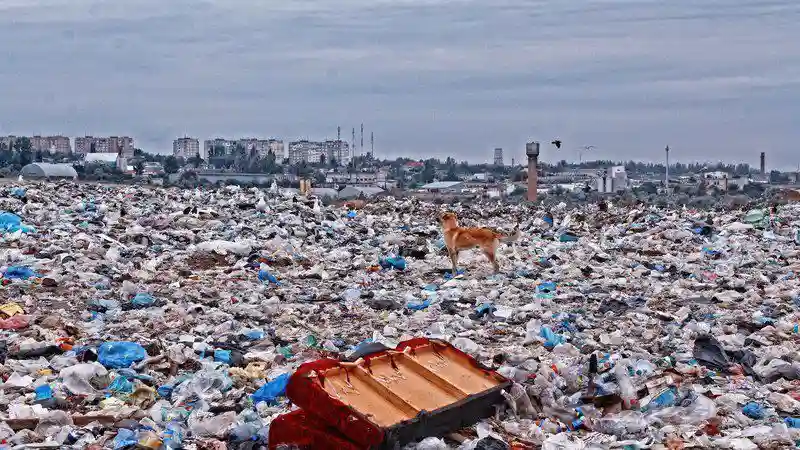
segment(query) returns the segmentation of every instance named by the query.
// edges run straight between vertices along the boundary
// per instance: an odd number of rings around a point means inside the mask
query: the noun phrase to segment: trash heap
[[[800,206],[786,205],[749,210],[661,210],[649,207],[478,204],[442,206],[413,200],[380,199],[362,206],[323,206],[320,201],[252,188],[183,189],[140,186],[41,183],[5,187],[0,193],[0,377],[0,448],[113,448],[188,449],[267,448],[271,421],[295,409],[285,397],[290,376],[302,364],[323,358],[346,359],[358,356],[376,344],[388,349],[415,337],[445,340],[513,382],[491,418],[410,444],[407,448],[444,449],[704,447],[745,449],[790,447],[800,442],[800,214]],[[479,251],[461,252],[459,272],[453,274],[436,217],[446,210],[457,212],[461,224],[509,230],[520,220],[521,239],[498,250],[501,272],[496,274]]]

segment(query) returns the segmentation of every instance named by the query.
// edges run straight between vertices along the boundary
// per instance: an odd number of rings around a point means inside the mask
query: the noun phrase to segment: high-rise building
[[[325,150],[326,157],[328,162],[332,161],[336,161],[337,165],[347,164],[350,159],[350,153],[349,144],[341,139],[335,140],[327,140],[322,143]]]
[[[58,136],[37,136],[25,137],[29,140],[31,152],[45,152],[65,154],[71,153],[72,149],[69,137],[57,135]],[[6,136],[4,137],[0,137],[0,144],[5,148],[12,148],[16,142],[24,137],[12,136]]]
[[[495,148],[494,151],[494,165],[497,166],[504,166],[503,149],[501,148]]]
[[[302,140],[290,142],[288,147],[289,153],[288,158],[290,164],[297,164],[302,162],[311,163],[319,163],[324,156],[327,160],[327,152],[324,143],[314,141]]]
[[[173,157],[187,159],[197,157],[204,159],[200,153],[200,149],[199,140],[195,138],[183,137],[184,138],[179,138],[173,141]]]
[[[252,154],[260,158],[264,158],[271,152],[276,155],[276,160],[279,164],[285,156],[284,144],[282,140],[272,138],[268,139],[251,138],[235,139],[232,140],[220,138],[216,138],[204,141],[204,153],[209,157],[224,157],[233,155],[237,147],[241,147],[248,155]]]
[[[126,136],[119,137],[117,136],[103,137],[86,136],[75,138],[75,153],[79,154],[98,153],[115,153],[125,158],[131,158],[134,154],[134,147],[133,138]]]

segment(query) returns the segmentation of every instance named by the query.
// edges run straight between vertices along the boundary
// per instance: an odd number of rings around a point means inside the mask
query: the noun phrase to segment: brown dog
[[[520,234],[519,229],[519,224],[516,225],[514,232],[510,235],[499,233],[487,228],[467,227],[459,227],[456,214],[448,211],[439,218],[442,225],[444,234],[444,240],[452,263],[453,275],[456,276],[459,251],[474,248],[480,248],[484,253],[492,264],[495,272],[499,272],[499,266],[496,260],[495,253],[500,242],[505,242],[514,241],[519,238]]]

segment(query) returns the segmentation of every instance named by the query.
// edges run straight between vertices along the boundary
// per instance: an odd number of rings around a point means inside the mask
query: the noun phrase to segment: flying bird
[[[560,149],[562,144],[561,140],[556,139],[551,142],[552,145],[556,146],[557,149]]]

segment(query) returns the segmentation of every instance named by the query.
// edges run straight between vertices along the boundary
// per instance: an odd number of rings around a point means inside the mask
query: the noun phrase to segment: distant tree
[[[186,182],[197,182],[198,178],[198,177],[197,173],[191,170],[187,170],[182,173],[180,177],[180,180]]]
[[[198,156],[194,156],[190,158],[189,157],[188,164],[189,164],[195,168],[197,168],[203,163],[203,159]]]
[[[730,193],[734,193],[738,192],[740,188],[738,184],[730,184],[728,187],[728,192]]]
[[[331,157],[329,163],[330,167],[334,168],[338,167],[338,162],[336,158],[335,157]]]
[[[90,145],[90,148],[89,153],[96,153],[97,151],[96,143],[94,142],[93,141]]]
[[[173,156],[168,156],[164,162],[164,169],[166,173],[170,174],[177,173],[180,168],[180,165],[177,159]]]
[[[138,160],[134,166],[134,170],[137,175],[141,176],[144,170],[144,161],[142,160]]]

